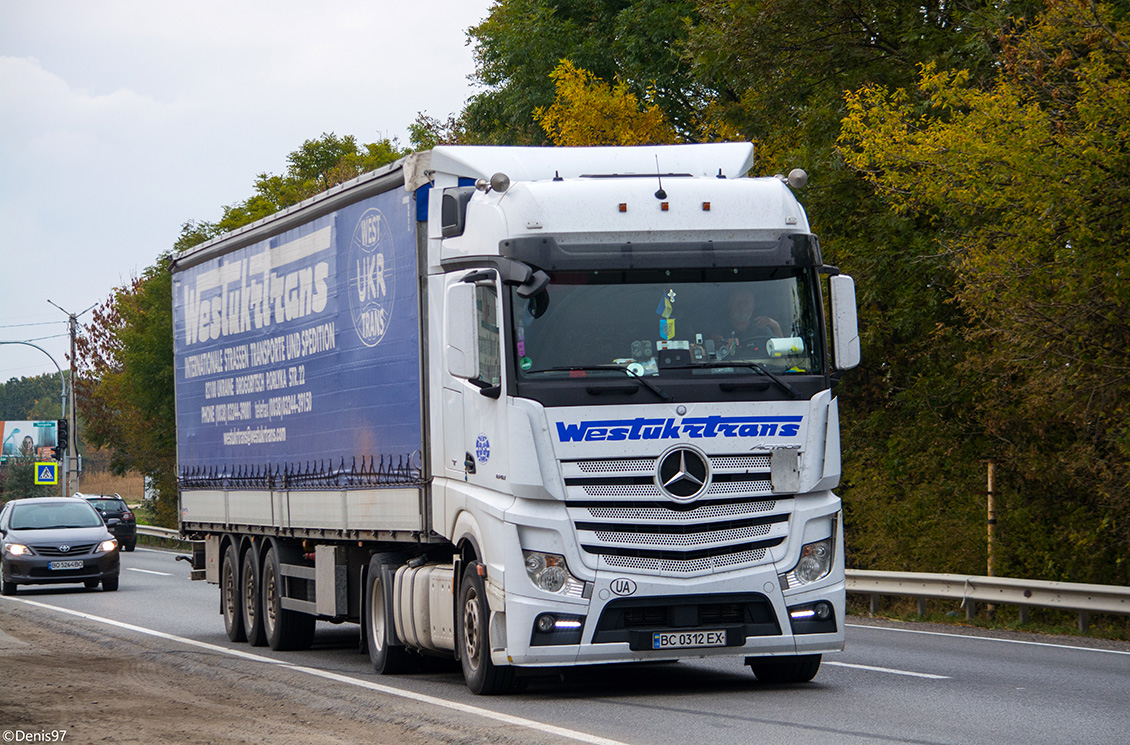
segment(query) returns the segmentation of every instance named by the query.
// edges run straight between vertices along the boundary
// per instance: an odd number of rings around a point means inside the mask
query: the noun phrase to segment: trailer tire
[[[489,629],[490,611],[486,596],[484,579],[479,574],[480,562],[472,561],[467,566],[460,584],[457,614],[456,643],[466,684],[472,692],[481,695],[495,695],[515,690],[514,669],[509,666],[496,666],[491,659]]]
[[[315,629],[316,617],[299,611],[282,608],[285,585],[276,548],[272,546],[265,555],[261,574],[262,595],[261,599],[262,623],[267,644],[273,651],[283,651],[307,649],[312,645]]]
[[[227,546],[221,563],[220,594],[221,612],[223,616],[226,633],[231,642],[243,642],[247,641],[240,602],[240,567],[237,545],[233,542]]]
[[[365,632],[368,651],[374,671],[382,675],[394,675],[415,671],[418,661],[405,646],[392,643],[395,628],[390,600],[392,594],[386,584],[382,569],[387,566],[395,567],[398,562],[395,557],[384,554],[376,554],[371,557],[365,583]]]
[[[260,569],[255,549],[252,545],[243,553],[240,565],[240,608],[246,639],[251,646],[265,646],[267,642],[262,623],[261,604],[261,594],[259,586]]]
[[[811,681],[818,672],[822,658],[820,654],[789,657],[770,657],[758,658],[754,657],[746,658],[746,663],[760,682],[772,684],[782,684],[805,683]]]

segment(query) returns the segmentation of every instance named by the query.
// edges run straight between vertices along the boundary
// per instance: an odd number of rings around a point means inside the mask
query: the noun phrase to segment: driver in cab
[[[748,354],[764,350],[765,341],[770,337],[780,337],[782,333],[779,323],[771,317],[764,315],[755,315],[756,303],[752,292],[747,288],[735,288],[729,295],[727,305],[730,327],[729,332],[720,338],[721,348],[726,352],[725,356],[734,357],[742,350]]]

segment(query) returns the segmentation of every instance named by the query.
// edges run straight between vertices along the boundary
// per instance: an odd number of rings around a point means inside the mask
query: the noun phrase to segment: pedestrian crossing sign
[[[37,462],[35,465],[36,470],[35,479],[35,485],[57,485],[59,476],[58,463],[48,462]]]

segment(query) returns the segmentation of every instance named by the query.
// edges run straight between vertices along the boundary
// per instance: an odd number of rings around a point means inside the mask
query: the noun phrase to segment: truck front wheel
[[[456,638],[456,642],[466,683],[472,692],[483,695],[494,695],[512,690],[514,686],[514,672],[511,666],[496,666],[491,659],[489,632],[490,612],[486,597],[484,578],[479,576],[479,562],[471,562],[467,567],[460,586]]]
[[[822,658],[820,654],[789,657],[746,657],[746,663],[758,679],[764,683],[775,684],[805,683],[811,681],[818,672]]]
[[[380,553],[371,557],[365,583],[366,612],[365,627],[367,646],[374,671],[378,674],[389,675],[410,672],[415,669],[417,660],[410,654],[406,647],[392,644],[394,626],[391,595],[382,571],[385,566],[395,567],[398,563],[395,558]]]

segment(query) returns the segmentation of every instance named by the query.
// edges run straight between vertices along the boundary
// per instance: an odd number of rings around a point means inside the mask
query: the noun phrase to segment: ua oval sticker
[[[629,596],[635,593],[637,589],[636,583],[630,579],[622,578],[618,578],[611,581],[610,589],[616,596]]]

